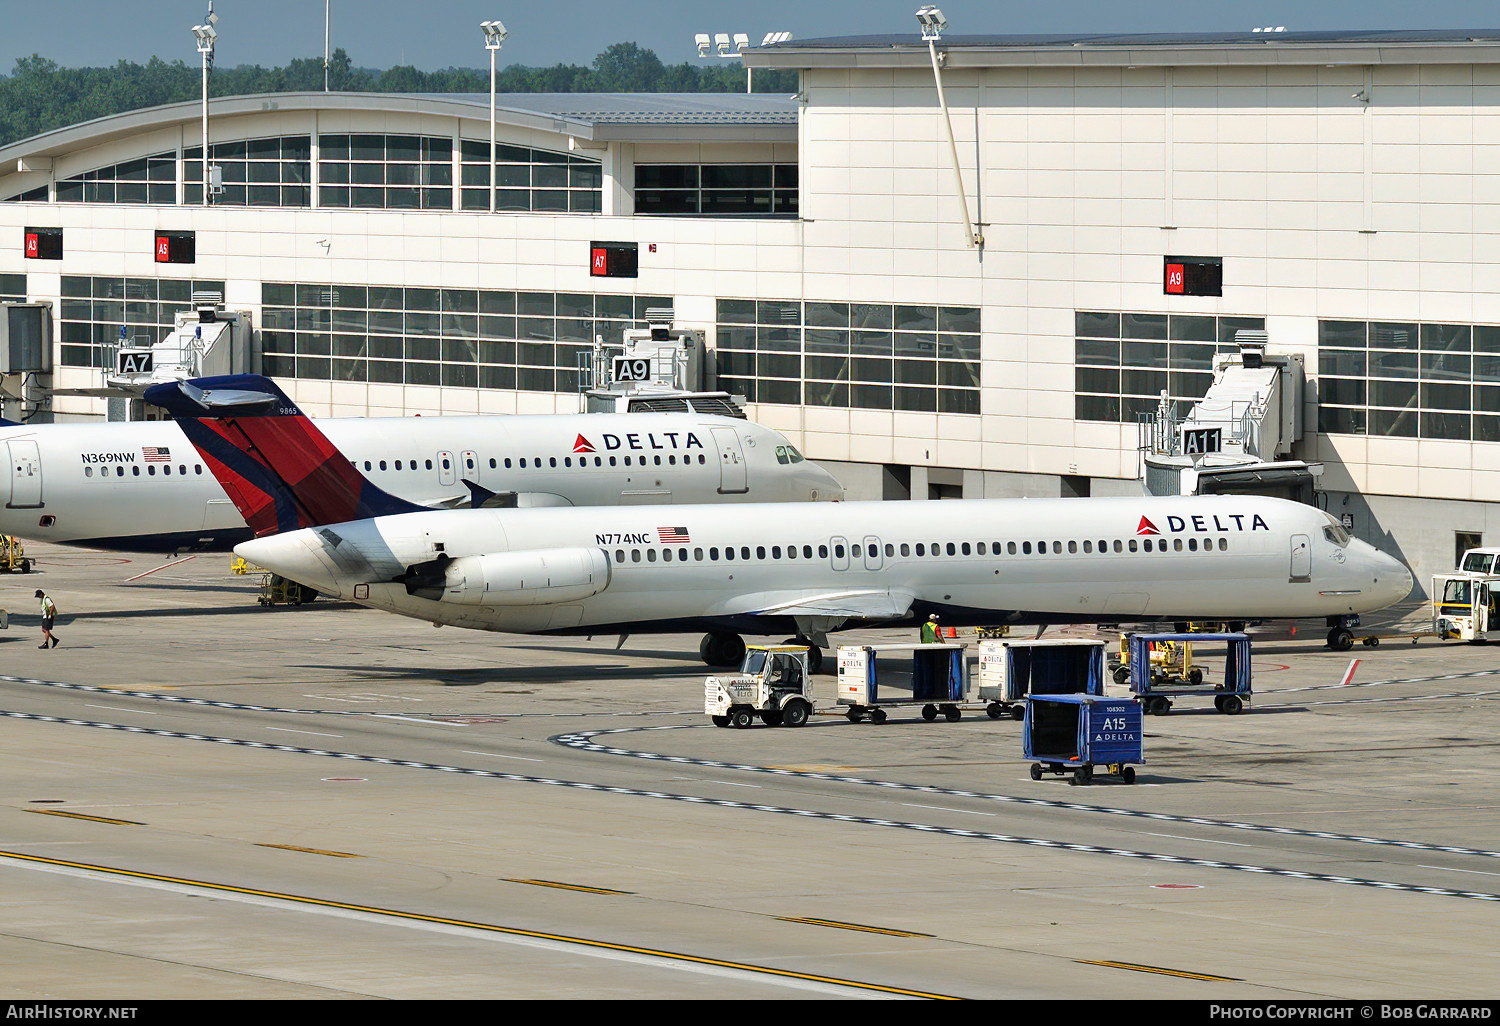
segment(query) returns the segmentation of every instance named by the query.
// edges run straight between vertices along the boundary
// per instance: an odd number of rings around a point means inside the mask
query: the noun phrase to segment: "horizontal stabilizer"
[[[466,478],[461,481],[469,490],[471,498],[469,504],[470,508],[515,508],[517,504],[517,492],[494,492]]]

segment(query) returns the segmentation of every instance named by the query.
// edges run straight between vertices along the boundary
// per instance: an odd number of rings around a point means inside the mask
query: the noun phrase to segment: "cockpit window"
[[[1351,539],[1349,532],[1339,523],[1330,517],[1328,525],[1324,527],[1323,532],[1326,539],[1336,546],[1341,548],[1347,546]]]
[[[778,445],[775,450],[776,456],[779,463],[784,464],[795,464],[803,461],[804,457],[792,445]]]

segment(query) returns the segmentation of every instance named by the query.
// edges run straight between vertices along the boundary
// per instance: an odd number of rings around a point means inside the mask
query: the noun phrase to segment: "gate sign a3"
[[[1183,453],[1187,455],[1196,455],[1221,452],[1222,446],[1222,428],[1201,428],[1186,430],[1183,434]]]
[[[614,381],[649,381],[651,377],[651,360],[644,358],[619,356],[612,359],[612,376]]]

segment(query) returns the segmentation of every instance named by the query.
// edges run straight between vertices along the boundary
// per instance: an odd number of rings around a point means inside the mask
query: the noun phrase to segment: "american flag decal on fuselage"
[[[690,544],[690,536],[687,527],[658,527],[658,533],[660,544]]]
[[[169,462],[171,458],[169,448],[165,447],[146,446],[142,448],[142,452],[145,462]]]

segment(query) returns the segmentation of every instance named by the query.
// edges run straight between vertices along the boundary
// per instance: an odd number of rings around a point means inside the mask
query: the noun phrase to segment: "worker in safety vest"
[[[938,614],[932,613],[921,627],[921,632],[920,636],[922,644],[930,644],[937,643],[941,640],[940,629],[938,623]]]

